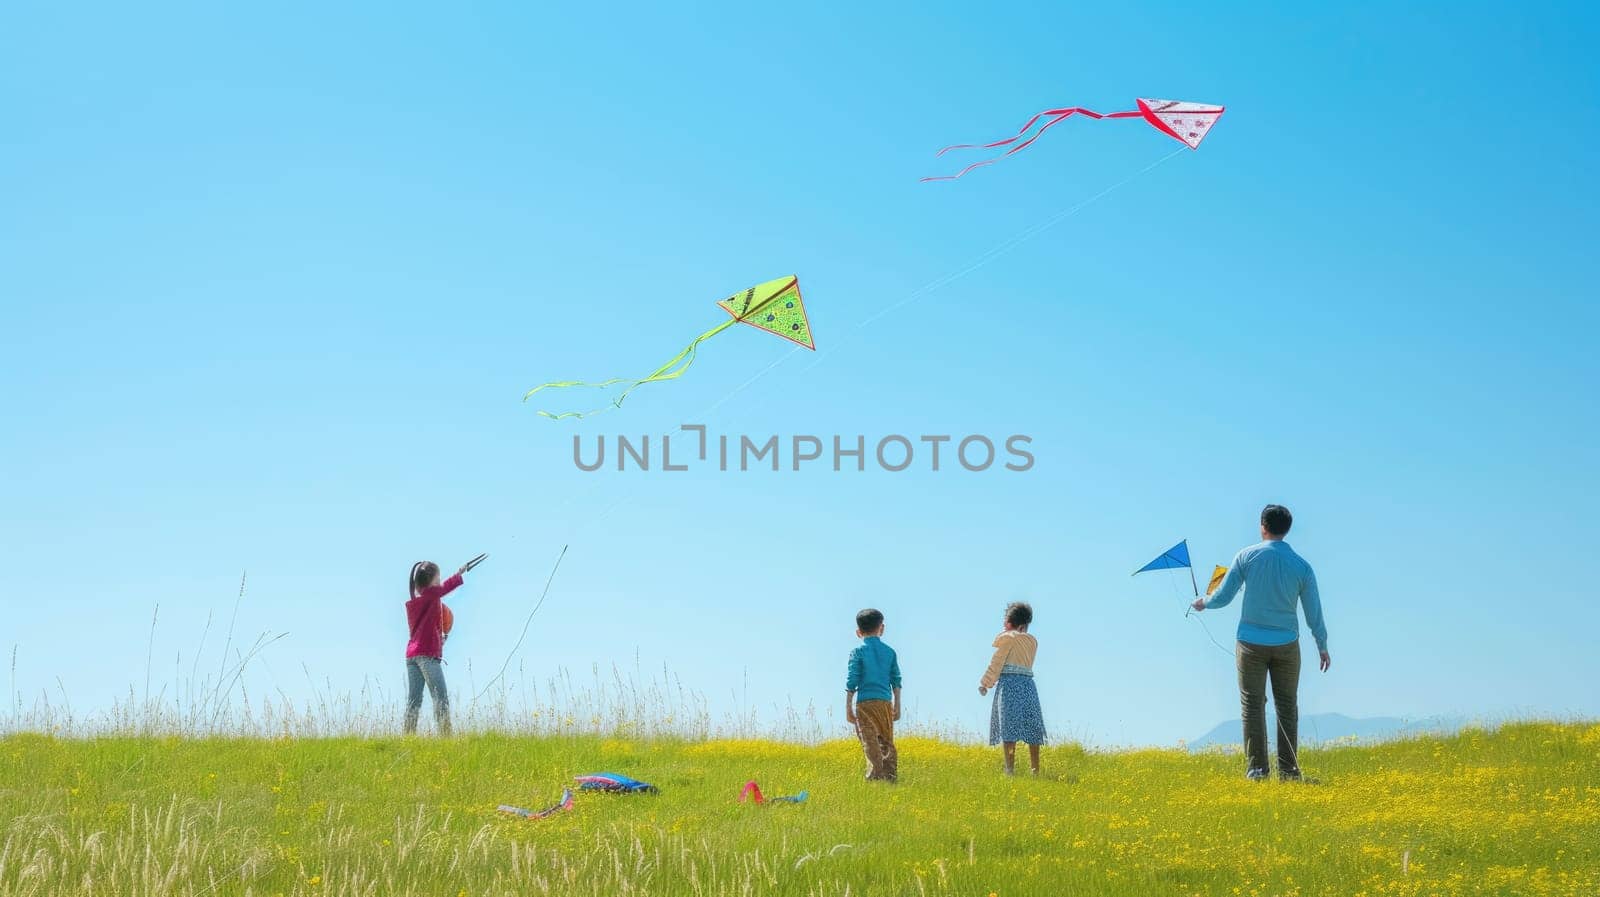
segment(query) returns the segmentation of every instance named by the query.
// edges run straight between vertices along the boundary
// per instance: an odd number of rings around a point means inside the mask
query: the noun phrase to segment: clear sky
[[[1057,733],[1111,744],[1192,738],[1238,711],[1231,664],[1182,613],[1186,576],[1127,574],[1184,537],[1205,570],[1255,540],[1258,508],[1278,500],[1297,514],[1290,541],[1319,571],[1334,669],[1305,675],[1301,712],[1595,715],[1596,386],[1594,262],[1600,20],[1588,4],[1461,4],[1435,11],[1369,5],[939,4],[864,11],[859,4],[465,6],[10,4],[0,14],[0,468],[0,543],[10,570],[0,630],[24,701],[64,690],[80,713],[142,686],[151,611],[159,603],[155,677],[190,661],[209,610],[224,618],[248,569],[239,633],[288,632],[253,673],[256,690],[307,695],[306,673],[339,689],[403,682],[403,579],[413,560],[493,555],[457,597],[449,674],[482,682],[505,658],[562,544],[572,546],[522,657],[531,673],[665,665],[719,709],[838,705],[858,607],[883,607],[918,716],[983,727],[989,704],[974,691],[1005,601],[1034,602],[1046,719]],[[570,438],[659,433],[685,421],[734,434],[1032,436],[1033,470],[864,472],[578,472]],[[685,378],[640,389],[622,410],[581,422],[540,419],[519,397],[540,381],[644,374],[723,317],[713,301],[757,281],[798,273],[820,352],[816,356],[743,326],[709,341]],[[917,183],[968,161],[933,158],[940,145],[1006,136],[1034,112],[1058,104],[1127,110],[1137,95],[1220,103],[1229,111],[1197,153],[1135,121],[1066,121],[1024,152],[953,183]],[[1237,606],[1207,617],[1219,638],[1230,636]]]

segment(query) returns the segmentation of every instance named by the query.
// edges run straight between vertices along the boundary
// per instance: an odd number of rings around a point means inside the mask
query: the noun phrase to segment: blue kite
[[[594,773],[574,777],[582,791],[600,791],[612,793],[656,793],[660,790],[656,786],[614,773]]]
[[[1145,572],[1170,569],[1187,568],[1190,574],[1194,592],[1198,596],[1199,592],[1197,584],[1194,579],[1193,570],[1186,538],[1176,545],[1133,573],[1134,576]]]

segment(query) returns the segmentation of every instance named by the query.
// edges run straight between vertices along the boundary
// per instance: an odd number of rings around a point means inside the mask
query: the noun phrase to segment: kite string
[[[1217,640],[1203,620],[1201,613],[1186,613],[1186,617],[1194,619],[1201,627],[1209,641],[1221,652],[1231,658],[1237,658],[1236,651],[1230,651]],[[1280,733],[1290,742],[1290,755],[1295,767],[1299,769],[1297,738],[1292,740],[1287,739],[1287,731],[1281,720],[1281,715],[1274,712],[1274,720]],[[1174,580],[1172,587],[1175,593],[1181,594],[1181,591]]]
[[[1180,147],[1097,192],[1064,208],[998,243],[961,268],[932,280],[913,290],[896,303],[860,321],[840,340],[841,346],[846,345],[863,329],[888,314],[922,298],[982,268],[1027,241],[1052,228],[1113,192],[1181,154],[1185,148]],[[720,397],[692,420],[702,424],[718,409],[794,356],[802,347],[796,346]],[[599,514],[574,523],[569,529],[567,543],[573,542],[581,530],[603,520],[629,500],[630,494],[625,493],[606,506]],[[839,350],[834,349],[823,352],[800,373],[809,372]],[[580,499],[588,499],[600,485],[597,481]],[[672,432],[660,434],[663,439],[670,438]],[[570,506],[575,499],[568,499],[563,506]]]
[[[839,342],[842,348],[863,329],[881,318],[982,268],[1027,241],[1052,228],[1094,203],[1182,153],[1185,148],[1180,147],[1137,170],[1087,198],[1079,200],[998,243],[961,268],[936,278],[913,290],[897,302],[858,322]],[[795,355],[801,347],[796,346],[720,397],[692,420],[703,424],[713,412]],[[580,530],[600,521],[627,502],[629,496],[624,494],[606,506],[600,514],[574,523],[569,530],[567,542],[573,542]],[[800,372],[807,373],[840,350],[832,349],[818,353],[819,357]],[[569,499],[562,505],[569,506],[576,500],[589,498],[601,484],[597,483],[576,499]],[[672,432],[660,434],[663,439],[670,437]]]
[[[1132,181],[1184,152],[1184,148],[1180,147],[1089,197],[1076,202],[995,245],[964,267],[935,279],[912,291],[899,301],[876,312],[856,324],[851,335],[885,316],[982,268],[1013,249],[1056,225]],[[820,353],[819,358],[801,372],[813,369],[837,350]],[[840,345],[847,341],[841,338]]]
[[[1201,627],[1209,641],[1220,651],[1230,657],[1234,657],[1235,653],[1224,646],[1215,638],[1202,618],[1201,614],[1193,611],[1192,604],[1194,599],[1181,593],[1181,588],[1174,577],[1168,576],[1167,578],[1176,598],[1180,599],[1185,604],[1185,617],[1195,620]]]
[[[797,345],[728,392],[698,415],[698,419],[704,420],[715,410],[800,351],[801,347]],[[569,527],[566,542],[556,563],[557,569],[571,543],[575,541],[578,534],[583,528],[603,522],[616,509],[626,503],[629,496],[624,494],[605,507],[599,514],[573,524]],[[496,679],[502,676],[523,640],[520,636],[517,645],[512,650]],[[599,486],[598,482],[580,497],[589,498]],[[529,623],[538,609],[537,604],[527,619]],[[661,433],[661,439],[667,439],[672,433]],[[547,594],[550,586],[548,580],[544,590]],[[526,621],[522,635],[525,636],[528,625]],[[555,573],[554,568],[549,579],[553,580]],[[488,685],[478,696],[487,691]],[[541,594],[540,604],[545,600]],[[565,504],[570,505],[571,498]]]
[[[1235,656],[1235,652],[1230,651],[1217,640],[1203,620],[1201,614],[1195,613],[1185,615],[1194,620],[1200,625],[1206,636],[1217,649],[1226,655],[1231,657]]]
[[[698,414],[693,420],[704,420],[717,409],[800,351],[802,347],[794,346],[786,353],[782,355],[725,394]],[[599,514],[572,524],[568,531],[567,542],[577,542],[577,535],[583,529],[601,522],[615,510],[627,502],[629,495],[625,494],[608,503]],[[600,485],[597,483],[579,497],[585,499],[593,495]],[[681,429],[660,433],[660,438],[664,440],[677,433],[682,433]],[[570,505],[575,499],[570,499],[563,505]]]
[[[539,599],[525,621],[523,629],[516,643],[509,654],[497,675],[473,698],[473,703],[478,700],[498,681],[502,678],[512,659],[523,643],[532,619],[544,602],[547,596],[554,578],[569,546],[564,545],[552,569]]]

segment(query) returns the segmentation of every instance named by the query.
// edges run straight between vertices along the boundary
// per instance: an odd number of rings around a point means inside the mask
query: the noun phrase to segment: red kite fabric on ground
[[[921,178],[923,182],[957,179],[973,169],[994,163],[1027,147],[1041,136],[1048,129],[1074,115],[1080,115],[1095,119],[1141,118],[1160,131],[1196,150],[1226,109],[1222,106],[1180,101],[1138,98],[1136,110],[1102,114],[1082,107],[1068,107],[1046,110],[1035,115],[1013,137],[984,144],[965,144],[950,146],[940,150],[938,156],[954,150],[969,149],[987,149],[1015,145],[999,156],[972,164],[953,175]],[[1034,131],[1034,126],[1042,120],[1044,124]]]
[[[809,791],[802,791],[796,795],[784,796],[768,798],[764,796],[756,782],[752,780],[746,783],[740,795],[739,801],[743,803],[748,799],[755,804],[760,805],[771,803],[791,803],[798,804],[803,803],[807,800]]]

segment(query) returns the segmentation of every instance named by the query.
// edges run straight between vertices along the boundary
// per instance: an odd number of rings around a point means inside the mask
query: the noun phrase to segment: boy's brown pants
[[[868,762],[867,780],[897,780],[897,750],[894,743],[892,702],[884,700],[869,700],[856,703],[857,730]]]

